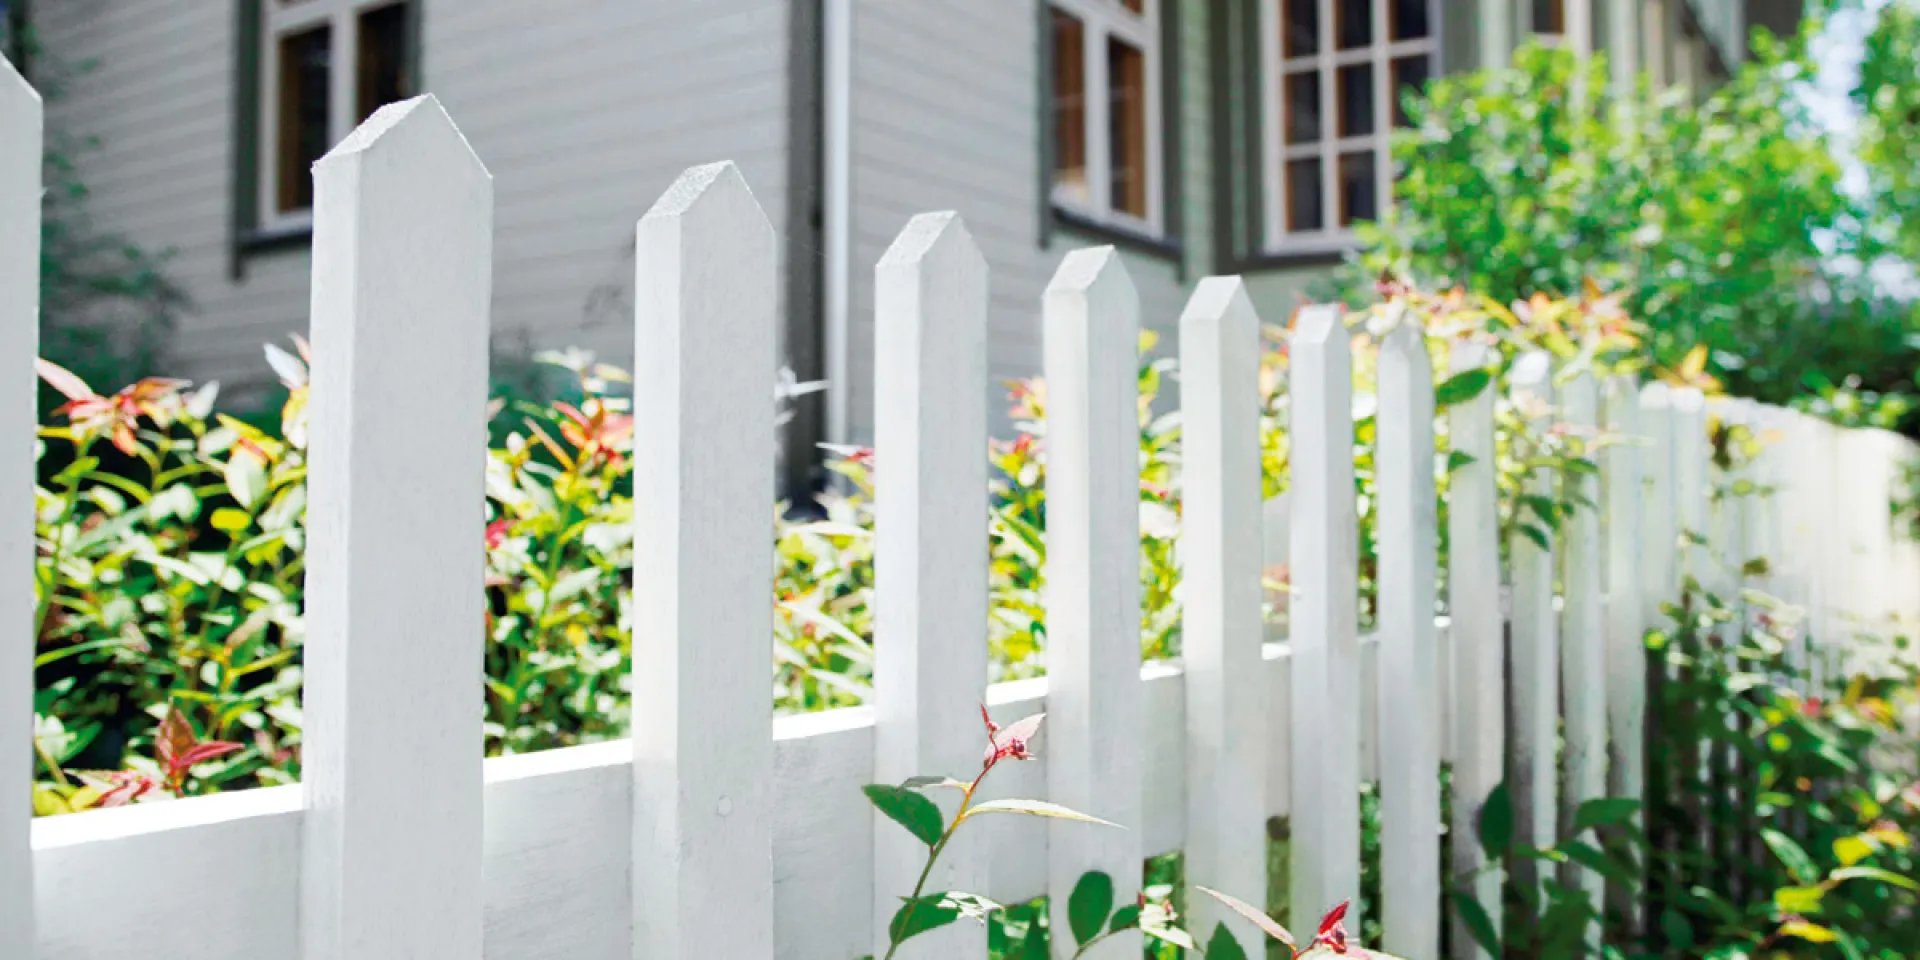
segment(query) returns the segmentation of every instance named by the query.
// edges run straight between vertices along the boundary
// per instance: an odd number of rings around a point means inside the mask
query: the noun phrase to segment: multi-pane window
[[[1435,72],[1439,10],[1434,0],[1268,0],[1263,5],[1263,106],[1265,241],[1271,251],[1281,253],[1327,253],[1352,245],[1351,224],[1378,218],[1391,192],[1393,171],[1387,143],[1391,128],[1407,124],[1402,97],[1423,87]]]
[[[1157,0],[1054,0],[1051,7],[1052,81],[1052,154],[1051,201],[1058,207],[1099,221],[1152,233],[1160,232],[1162,222],[1160,64]]]
[[[308,221],[313,200],[310,166],[379,106],[412,95],[413,80],[408,62],[408,0],[258,0],[262,3],[261,78],[263,84],[260,153],[260,222],[267,227],[293,227]]]

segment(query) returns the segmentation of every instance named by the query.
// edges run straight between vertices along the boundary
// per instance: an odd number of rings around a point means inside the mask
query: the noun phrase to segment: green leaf
[[[1202,886],[1197,886],[1197,889],[1218,901],[1259,928],[1266,936],[1291,948],[1297,946],[1290,932],[1271,918],[1268,914],[1252,905],[1230,895]]]
[[[1452,897],[1455,910],[1462,924],[1478,946],[1489,955],[1496,957],[1502,956],[1498,934],[1485,908],[1470,894],[1463,892],[1455,892]]]
[[[1488,859],[1500,859],[1512,842],[1514,813],[1507,785],[1503,782],[1493,788],[1481,809],[1478,828],[1481,845]]]
[[[1454,450],[1449,452],[1446,467],[1446,473],[1451,474],[1464,467],[1477,462],[1477,458],[1462,451]]]
[[[1795,841],[1776,830],[1764,827],[1760,832],[1763,840],[1800,884],[1812,884],[1819,880],[1819,870],[1813,861]]]
[[[958,905],[951,902],[944,893],[924,896],[916,900],[907,900],[896,912],[889,925],[890,942],[894,944],[902,943],[916,935],[951,924],[962,915]]]
[[[1137,927],[1140,921],[1142,909],[1138,903],[1129,903],[1121,906],[1113,912],[1108,928],[1110,932],[1116,933],[1120,931]]]
[[[923,843],[930,847],[938,843],[944,832],[943,818],[937,806],[928,798],[910,788],[880,784],[863,786],[863,791],[878,810],[902,826]]]
[[[1826,888],[1818,885],[1781,887],[1775,890],[1773,899],[1776,907],[1780,912],[1790,914],[1808,914],[1820,912]]]
[[[1850,866],[1832,872],[1829,876],[1830,882],[1839,882],[1851,879],[1872,879],[1912,891],[1920,891],[1920,882],[1878,867]]]
[[[1576,811],[1573,828],[1575,833],[1591,828],[1628,822],[1641,806],[1640,801],[1627,798],[1600,798],[1583,802]]]
[[[964,788],[966,784],[948,777],[933,775],[923,775],[909,778],[900,784],[902,788],[913,790],[921,790],[928,787],[957,788]]]
[[[1070,894],[1068,905],[1068,917],[1072,933],[1077,943],[1083,947],[1100,934],[1113,907],[1114,885],[1111,876],[1101,871],[1088,871],[1079,878]]]
[[[1630,886],[1632,881],[1631,875],[1623,865],[1613,860],[1600,850],[1588,844],[1577,841],[1568,841],[1559,847],[1568,859],[1622,886]]]
[[[215,511],[210,519],[211,524],[215,529],[225,533],[232,534],[245,530],[251,523],[251,516],[245,511],[228,507],[223,507]]]
[[[1115,827],[1120,825],[1087,815],[1053,803],[1029,799],[1004,799],[974,805],[967,810],[961,819],[967,819],[979,814],[998,813],[1018,814],[1072,820]]]
[[[1670,947],[1682,951],[1690,949],[1694,943],[1694,933],[1692,925],[1684,915],[1677,910],[1669,908],[1663,912],[1660,922],[1661,927]]]
[[[1465,370],[1453,375],[1435,388],[1435,407],[1441,409],[1473,399],[1486,389],[1492,381],[1493,375],[1490,369],[1484,367]]]
[[[1204,956],[1210,960],[1247,960],[1247,955],[1224,922],[1218,924],[1204,951]]]
[[[250,510],[259,502],[267,488],[267,477],[264,464],[254,455],[241,451],[236,451],[230,455],[224,470],[224,478],[230,494],[241,507]]]

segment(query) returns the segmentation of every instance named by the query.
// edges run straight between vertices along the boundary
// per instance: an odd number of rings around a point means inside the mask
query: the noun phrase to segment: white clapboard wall
[[[916,872],[919,850],[870,812],[859,786],[977,764],[979,701],[1001,722],[1047,710],[1037,761],[1003,766],[995,793],[1044,797],[1126,825],[1126,830],[1002,817],[954,852],[936,885],[973,888],[1004,903],[1067,893],[1086,869],[1107,870],[1123,898],[1140,888],[1142,858],[1184,849],[1188,880],[1265,902],[1269,818],[1290,818],[1292,928],[1360,891],[1360,784],[1381,790],[1385,949],[1418,960],[1439,956],[1445,875],[1476,873],[1472,891],[1497,918],[1502,874],[1472,839],[1481,805],[1511,769],[1520,836],[1549,842],[1583,799],[1639,793],[1646,668],[1640,641],[1686,574],[1768,551],[1767,585],[1813,611],[1812,658],[1828,656],[1851,630],[1916,615],[1920,552],[1891,532],[1888,502],[1907,441],[1744,404],[1740,415],[1779,439],[1752,474],[1777,492],[1742,509],[1710,511],[1705,407],[1696,391],[1586,378],[1557,381],[1536,357],[1512,380],[1541,430],[1556,422],[1623,434],[1576,494],[1600,506],[1563,525],[1549,547],[1502,538],[1493,465],[1497,389],[1443,410],[1451,449],[1473,459],[1450,473],[1447,580],[1440,580],[1433,360],[1418,330],[1385,337],[1375,383],[1355,384],[1348,327],[1332,307],[1304,311],[1291,344],[1292,487],[1284,504],[1261,503],[1257,362],[1261,321],[1238,277],[1201,280],[1183,316],[1185,663],[1141,663],[1139,646],[1136,343],[1140,304],[1121,260],[1110,247],[1067,254],[1041,303],[1049,397],[1049,655],[1047,678],[987,686],[986,315],[991,277],[964,223],[950,212],[915,217],[876,267],[878,509],[876,686],[873,706],[778,718],[769,709],[771,526],[776,243],[749,187],[727,162],[691,169],[637,222],[638,439],[653,459],[636,480],[634,740],[481,760],[481,509],[492,223],[491,177],[431,96],[383,108],[316,167],[306,783],[31,821],[27,777],[33,647],[29,583],[40,109],[28,87],[0,68],[0,450],[0,722],[15,732],[0,739],[0,958],[80,960],[123,955],[210,960],[850,958],[883,951],[887,915]],[[1355,390],[1376,393],[1379,574],[1377,632],[1360,633],[1353,451]],[[1262,636],[1263,563],[1290,566],[1289,637]],[[980,931],[957,926],[906,951],[913,956],[985,956]],[[1192,897],[1203,936],[1223,920],[1256,956],[1256,929]],[[1451,344],[1448,374],[1491,365],[1485,344]],[[1441,823],[1440,764],[1452,764],[1452,824]],[[1137,935],[1109,940],[1100,957],[1137,956]],[[403,403],[409,419],[369,415]]]

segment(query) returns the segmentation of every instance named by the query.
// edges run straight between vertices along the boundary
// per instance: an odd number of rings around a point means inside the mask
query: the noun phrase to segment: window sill
[[[1177,239],[1153,235],[1130,227],[1101,221],[1054,203],[1051,208],[1052,219],[1060,228],[1110,243],[1118,248],[1180,264],[1183,260],[1183,247]]]
[[[1273,251],[1264,251],[1240,258],[1232,264],[1233,272],[1248,272],[1275,269],[1304,268],[1334,266],[1343,262],[1350,253],[1359,250],[1356,243],[1345,249],[1331,250],[1279,252]]]

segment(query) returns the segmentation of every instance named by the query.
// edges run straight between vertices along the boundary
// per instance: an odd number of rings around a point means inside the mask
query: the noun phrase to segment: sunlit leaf
[[[878,784],[863,786],[863,791],[878,810],[908,830],[914,837],[930,847],[938,843],[945,829],[943,818],[934,802],[915,790],[907,787]]]

